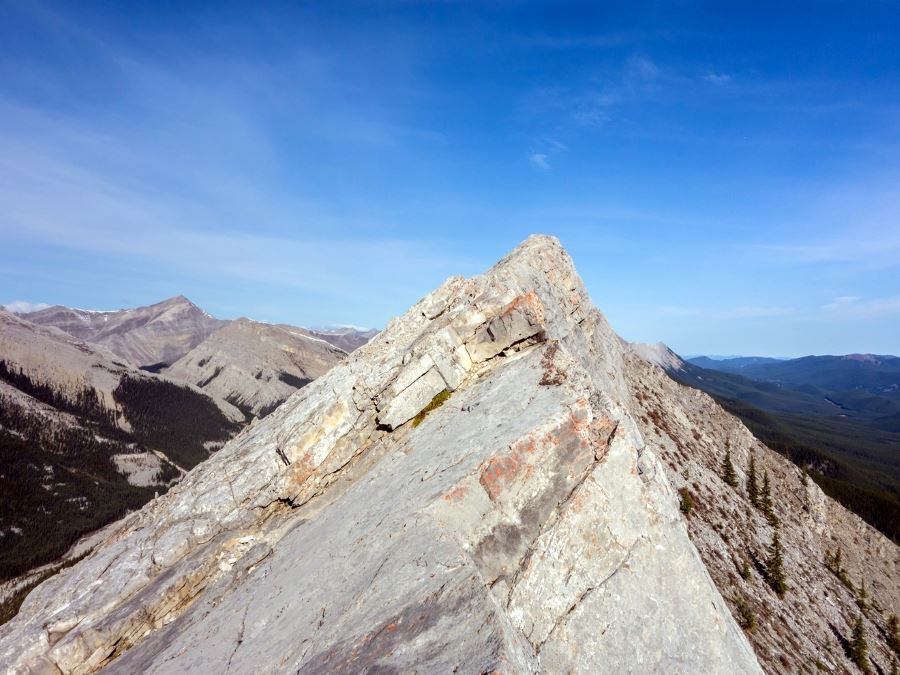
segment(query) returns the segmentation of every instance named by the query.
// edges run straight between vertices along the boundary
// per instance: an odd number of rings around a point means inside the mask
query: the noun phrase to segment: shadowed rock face
[[[532,237],[481,277],[449,279],[376,337],[188,474],[172,491],[131,516],[83,561],[44,583],[28,597],[18,617],[0,631],[0,660],[13,672],[40,670],[85,673],[105,668],[110,672],[608,672],[759,673],[760,665],[691,541],[667,472],[632,415],[634,360],[589,299],[568,257],[554,238]],[[430,406],[440,392],[451,392],[442,406]]]

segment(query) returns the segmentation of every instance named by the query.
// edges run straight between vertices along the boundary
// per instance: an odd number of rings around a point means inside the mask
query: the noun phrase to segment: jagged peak
[[[631,638],[652,611],[662,627],[660,640],[639,651],[643,669],[671,663],[712,672],[759,672],[749,647],[695,556],[659,462],[645,446],[628,412],[622,344],[591,303],[569,257],[555,238],[531,237],[486,273],[469,279],[453,277],[387,326],[380,335],[241,434],[169,492],[130,517],[86,559],[34,590],[0,642],[0,657],[24,669],[37,665],[89,672],[112,663],[122,671],[143,671],[167,658],[166,668],[180,669],[194,644],[203,644],[209,670],[266,670],[270,664],[302,671],[389,669],[480,672],[597,671],[607,659],[639,668]],[[603,632],[596,629],[608,607],[628,606]],[[674,630],[692,635],[693,643],[670,639]],[[659,591],[668,599],[661,606],[652,596]]]

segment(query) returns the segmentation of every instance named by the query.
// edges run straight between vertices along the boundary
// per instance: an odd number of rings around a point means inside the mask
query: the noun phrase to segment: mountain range
[[[22,573],[63,553],[78,537],[142,505],[231,438],[244,422],[244,415],[228,402],[210,397],[197,387],[136,369],[102,346],[92,345],[56,329],[38,326],[0,309],[0,484],[3,496],[0,513],[0,581]]]
[[[358,345],[372,333],[351,329],[326,333],[241,319],[229,321],[215,319],[181,295],[147,307],[99,312],[57,306],[18,316],[0,309],[0,485],[4,497],[0,502],[0,558],[0,601],[35,575],[28,571],[56,559],[82,536],[139,507],[174,484],[186,473],[255,419],[267,415],[299,389],[347,358],[347,353],[333,344]]]
[[[740,374],[751,379],[795,387],[810,386],[833,392],[855,392],[887,397],[900,401],[900,357],[887,355],[861,354],[850,354],[837,356],[809,356],[793,359],[773,359],[761,357],[740,357],[721,360],[714,360],[704,357],[688,359],[690,363],[707,369]]]
[[[172,363],[186,354],[224,324],[205,312],[181,295],[149,306],[111,311],[95,311],[71,308],[58,305],[21,315],[25,320],[38,325],[53,326],[79,339],[106,347],[112,352],[136,367],[157,367]]]
[[[450,278],[375,337],[227,443],[170,489],[106,530],[78,560],[52,571],[27,595],[16,616],[0,628],[0,662],[11,672],[112,673],[248,672],[701,673],[889,672],[895,667],[900,589],[900,548],[831,498],[793,462],[767,447],[705,392],[680,384],[651,360],[655,355],[672,371],[680,367],[665,347],[630,349],[593,305],[569,257],[556,239],[537,236],[529,239],[481,276]]]
[[[269,413],[296,390],[324,372],[374,336],[378,331],[347,327],[317,330],[258,322],[243,318],[232,320],[217,320],[182,295],[149,306],[111,311],[95,311],[56,306],[20,315],[23,319],[39,325],[56,327],[77,338],[105,347],[130,364],[149,372],[164,373],[174,378],[197,386],[239,407],[249,419]]]

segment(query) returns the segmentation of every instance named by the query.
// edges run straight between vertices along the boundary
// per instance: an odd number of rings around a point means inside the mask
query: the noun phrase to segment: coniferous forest
[[[37,381],[16,367],[0,360],[0,380],[46,406],[23,406],[21,397],[0,394],[0,502],[0,582],[58,558],[80,537],[127,514],[166,490],[169,483],[181,474],[172,463],[188,470],[209,455],[203,443],[227,441],[240,427],[226,418],[212,400],[189,389],[164,380],[124,375],[113,394],[117,407],[107,408],[96,391],[87,386],[74,394],[59,390],[49,383]],[[173,462],[163,462],[153,487],[131,485],[110,459],[115,455],[145,452],[158,449]],[[132,431],[125,431],[116,421],[125,419]]]

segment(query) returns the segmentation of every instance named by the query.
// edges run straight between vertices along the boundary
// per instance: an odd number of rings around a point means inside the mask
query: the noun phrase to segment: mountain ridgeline
[[[227,400],[240,409],[249,417],[263,417],[271,412],[298,389],[306,385],[346,358],[348,353],[324,340],[294,327],[259,323],[244,318],[230,322],[170,366],[161,370],[168,376],[195,384],[212,395]]]
[[[224,322],[213,318],[181,296],[148,307],[100,313],[57,306],[20,317],[0,310],[0,484],[4,497],[0,502],[0,584],[60,557],[78,538],[135,510],[176,483],[185,472],[206,459],[253,419],[267,415],[296,391],[347,357],[345,352],[309,331],[242,320]],[[0,587],[0,604],[6,591]]]
[[[30,322],[58,328],[75,337],[107,348],[132,366],[197,386],[217,398],[226,400],[242,411],[248,420],[269,414],[295,391],[321,375],[375,335],[378,331],[352,328],[321,329],[317,330],[258,322],[243,318],[232,320],[216,319],[181,295],[149,306],[111,311],[91,311],[58,306],[20,316]]]
[[[60,556],[79,537],[124,515],[165,490],[185,471],[209,456],[209,448],[220,446],[239,430],[243,417],[236,409],[188,386],[150,375],[117,360],[112,354],[53,329],[42,328],[0,310],[0,481],[4,497],[0,502],[0,582]],[[140,478],[122,468],[126,467],[142,468]]]
[[[96,311],[57,306],[21,315],[28,321],[39,325],[56,327],[73,336],[87,342],[104,346],[131,365],[153,369],[161,364],[169,364],[181,357],[223,325],[221,321],[214,318],[181,295],[145,307],[108,311]]]
[[[245,672],[347,673],[356,672],[672,672],[733,673],[856,672],[857,667],[890,673],[900,608],[900,548],[826,495],[796,465],[768,448],[705,393],[681,385],[629,349],[591,302],[570,258],[554,238],[533,236],[481,276],[449,279],[374,338],[226,444],[167,492],[113,526],[85,557],[38,584],[0,632],[0,662],[14,672],[110,673]]]

